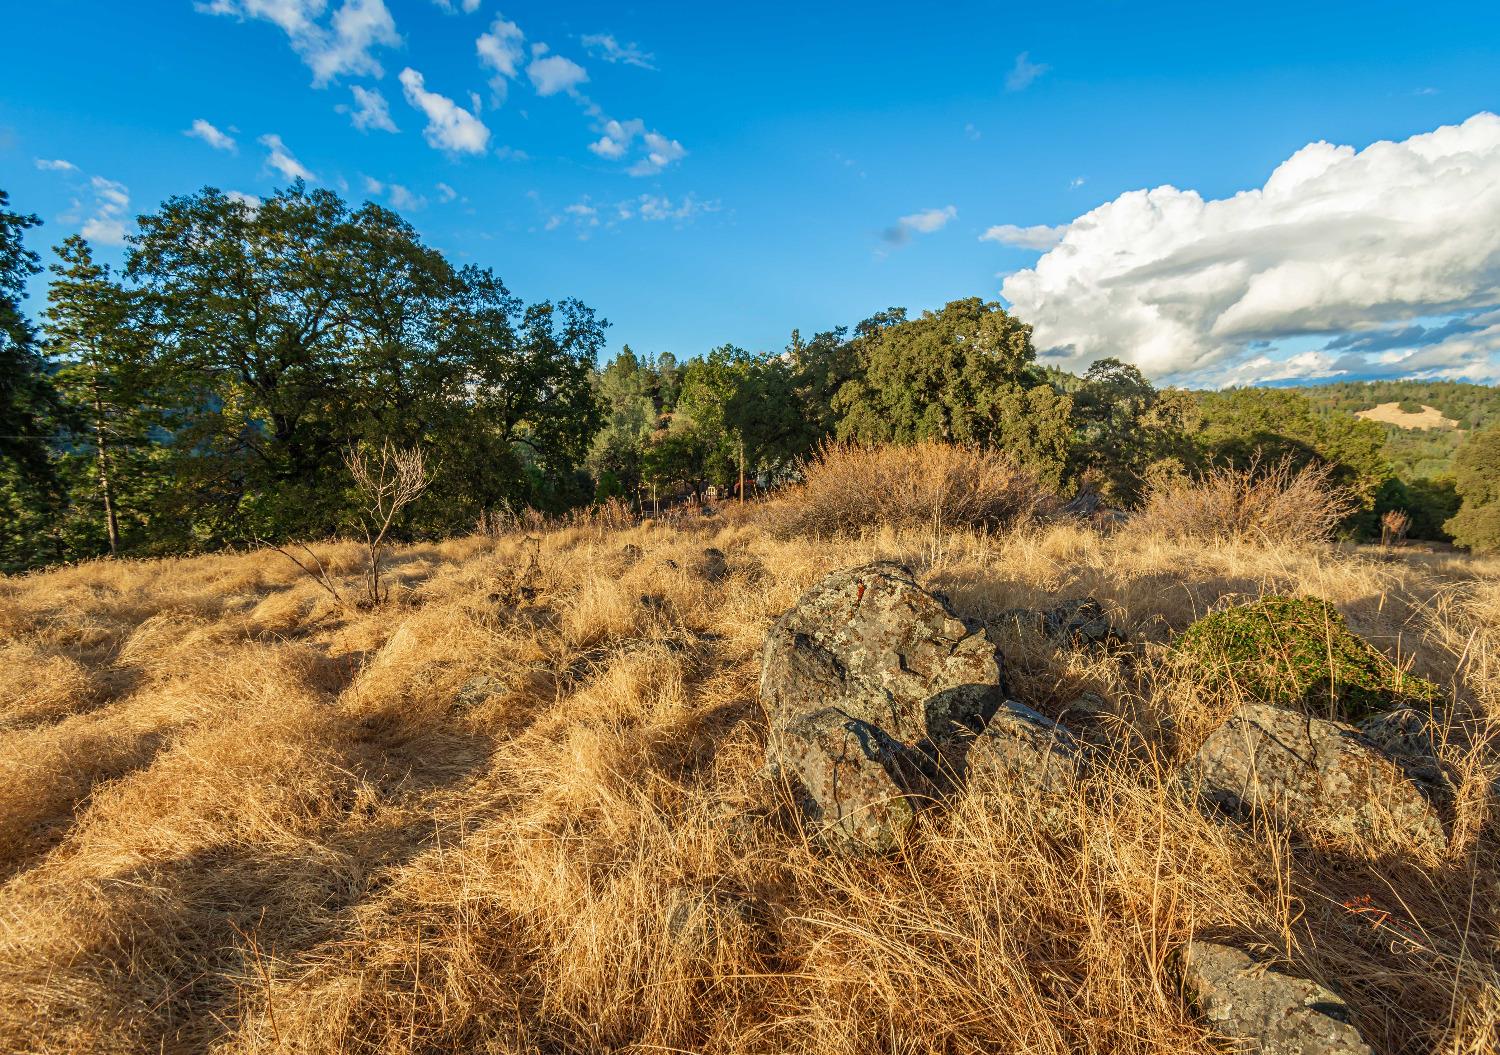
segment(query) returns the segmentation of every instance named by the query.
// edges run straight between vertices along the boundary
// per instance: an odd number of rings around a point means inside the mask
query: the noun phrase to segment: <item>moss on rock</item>
[[[1237,700],[1249,700],[1296,709],[1311,715],[1353,722],[1400,705],[1431,705],[1439,695],[1436,685],[1405,673],[1380,652],[1349,629],[1342,615],[1326,601],[1303,597],[1271,596],[1208,615],[1193,623],[1178,639],[1178,652],[1194,676],[1212,690]]]

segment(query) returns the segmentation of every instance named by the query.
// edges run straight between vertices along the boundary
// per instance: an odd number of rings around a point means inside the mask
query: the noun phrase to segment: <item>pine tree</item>
[[[132,319],[132,296],[115,278],[108,266],[95,263],[87,241],[76,234],[55,249],[60,261],[49,269],[54,277],[49,289],[44,332],[47,352],[56,364],[54,379],[82,431],[69,454],[88,458],[91,445],[100,514],[110,555],[117,555],[121,549],[120,506],[122,489],[138,474],[140,458],[149,443],[149,402],[146,397],[147,366],[143,343]]]

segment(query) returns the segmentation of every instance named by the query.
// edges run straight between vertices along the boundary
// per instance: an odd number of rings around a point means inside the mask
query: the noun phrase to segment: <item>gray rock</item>
[[[1371,716],[1358,723],[1357,729],[1363,736],[1395,761],[1411,778],[1420,782],[1439,795],[1451,796],[1457,789],[1458,777],[1452,766],[1442,759],[1440,748],[1441,733],[1435,721],[1427,714],[1409,707],[1399,707],[1387,712]]]
[[[1244,705],[1204,743],[1190,767],[1189,778],[1208,801],[1235,810],[1250,810],[1280,819],[1307,833],[1330,837],[1374,852],[1418,846],[1440,851],[1447,845],[1443,829],[1431,803],[1401,769],[1350,726],[1262,704]]]
[[[943,746],[980,732],[1001,703],[999,659],[983,629],[958,619],[943,602],[917,585],[905,567],[885,562],[831,574],[815,585],[773,626],[764,645],[760,697],[770,725],[766,760],[799,781],[816,807],[812,816],[843,844],[884,852],[899,844],[911,826],[919,804],[907,796],[932,792],[941,782],[938,763]]]
[[[1068,730],[1035,711],[1013,701],[1006,701],[991,719],[984,732],[975,738],[963,761],[965,777],[970,781],[982,779],[1012,791],[1025,794],[1072,792],[1080,774],[1080,745]]]
[[[1272,1055],[1372,1055],[1372,1051],[1349,1021],[1348,1007],[1338,995],[1313,981],[1271,969],[1237,948],[1196,940],[1189,942],[1183,957],[1184,990],[1216,1032],[1240,1045],[1234,1050]]]
[[[1110,622],[1102,604],[1092,596],[1066,600],[1047,610],[1020,608],[1006,610],[1000,614],[1000,620],[1013,622],[1018,628],[1034,630],[1062,645],[1080,647],[1117,642],[1122,639]]]
[[[711,956],[736,927],[750,926],[754,917],[750,903],[745,899],[708,886],[689,884],[672,887],[667,893],[665,923],[668,941],[681,951]]]
[[[726,556],[722,550],[714,547],[703,549],[703,553],[690,564],[690,571],[711,583],[719,583],[729,576],[730,570]]]
[[[467,708],[481,704],[495,696],[503,695],[510,690],[510,682],[488,675],[477,675],[468,679],[461,687],[454,701],[454,706],[458,708]]]

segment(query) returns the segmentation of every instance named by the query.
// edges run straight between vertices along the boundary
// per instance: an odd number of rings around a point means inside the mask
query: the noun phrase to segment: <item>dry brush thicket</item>
[[[0,1043],[5,1052],[1197,1052],[1220,1050],[1181,992],[1176,958],[1190,936],[1221,938],[1289,961],[1347,998],[1361,1032],[1379,1052],[1483,1053],[1500,1043],[1500,918],[1492,734],[1500,709],[1500,562],[1250,543],[1178,542],[1135,526],[1106,535],[1063,523],[995,533],[872,530],[859,539],[777,538],[756,509],[612,530],[584,525],[407,547],[389,554],[390,602],[364,611],[339,606],[274,551],[157,562],[101,562],[0,581]],[[771,622],[824,573],[886,557],[905,562],[961,614],[991,623],[1015,697],[1053,717],[1087,691],[1130,733],[1062,816],[980,784],[930,815],[901,852],[867,860],[823,851],[762,775],[766,726],[756,700],[760,645]],[[1269,593],[1327,598],[1365,638],[1455,699],[1452,753],[1462,778],[1445,853],[1379,857],[1203,816],[1176,792],[1175,775],[1236,702],[1185,680],[1171,660],[1170,638],[1221,601]],[[1113,651],[1076,651],[1005,625],[1005,611],[1085,594],[1099,598],[1132,644]],[[355,588],[366,567],[360,545],[317,546],[322,564]]]

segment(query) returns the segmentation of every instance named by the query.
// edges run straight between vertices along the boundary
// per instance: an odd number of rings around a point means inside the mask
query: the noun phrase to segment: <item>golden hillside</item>
[[[1500,907],[1489,735],[1500,712],[1500,562],[1309,547],[1172,542],[1131,524],[1112,534],[1060,523],[999,534],[886,530],[839,542],[775,538],[754,509],[616,529],[589,524],[412,546],[393,555],[394,600],[377,610],[342,609],[277,552],[82,565],[0,581],[0,1049],[9,1052],[1207,1052],[1221,1050],[1180,992],[1175,956],[1189,935],[1220,935],[1285,957],[1347,997],[1360,1031],[1381,1052],[1487,1053],[1500,1041]],[[1052,718],[1088,691],[1141,738],[1100,767],[1063,819],[975,787],[932,816],[899,854],[866,859],[826,853],[762,775],[766,721],[757,704],[760,645],[773,620],[822,574],[879,558],[902,560],[962,615],[994,623],[1006,609],[1087,594],[1099,598],[1132,646],[1105,654],[996,630],[1016,697]],[[1167,642],[1218,601],[1298,592],[1330,600],[1362,636],[1454,697],[1468,733],[1450,848],[1443,856],[1369,857],[1205,817],[1174,792],[1175,773],[1234,704],[1172,674]],[[708,896],[743,908],[713,928],[683,924]],[[316,547],[336,576],[360,575],[357,547]],[[705,549],[723,551],[724,575],[706,573]]]

